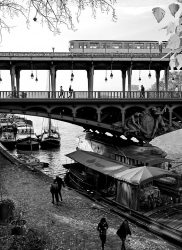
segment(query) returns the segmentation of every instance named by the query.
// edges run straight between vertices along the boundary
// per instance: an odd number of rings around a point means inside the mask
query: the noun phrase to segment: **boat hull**
[[[37,141],[32,140],[28,139],[23,139],[25,140],[17,140],[16,148],[19,150],[29,151],[34,150],[32,151],[36,150],[39,150],[39,142]]]
[[[2,145],[8,149],[14,149],[16,145],[16,141],[0,141],[1,144],[2,142]]]
[[[60,140],[51,139],[51,137],[49,140],[49,138],[45,140],[42,140],[40,143],[42,149],[44,149],[55,148],[60,147]]]

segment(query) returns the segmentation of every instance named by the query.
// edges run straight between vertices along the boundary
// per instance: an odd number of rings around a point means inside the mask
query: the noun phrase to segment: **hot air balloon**
[[[173,34],[173,36],[172,34],[168,41],[167,48],[171,49],[172,50],[178,49],[180,45],[180,38],[177,34]]]
[[[160,7],[156,7],[152,9],[153,14],[156,19],[158,23],[163,19],[165,15],[165,11],[161,8]]]
[[[180,7],[179,4],[173,3],[168,6],[170,11],[173,16],[175,16],[176,12],[178,11]]]

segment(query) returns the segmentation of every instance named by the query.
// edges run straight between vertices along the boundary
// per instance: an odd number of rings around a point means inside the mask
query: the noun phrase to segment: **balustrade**
[[[64,91],[64,93],[61,97],[59,91],[0,91],[0,99],[9,99],[13,98],[18,99],[68,99],[123,99],[142,99],[140,100],[147,99],[181,99],[182,97],[182,92],[180,91],[146,91],[142,95],[140,91],[125,91],[127,92],[119,91],[73,91],[71,97],[69,91]]]

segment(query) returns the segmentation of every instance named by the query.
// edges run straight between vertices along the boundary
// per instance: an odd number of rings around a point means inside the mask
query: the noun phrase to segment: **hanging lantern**
[[[108,80],[107,75],[107,71],[106,69],[105,78],[105,82],[109,81]]]
[[[30,77],[31,75],[31,79],[35,78],[34,77],[33,71],[32,70]]]
[[[151,76],[152,76],[150,70],[149,72],[148,77],[150,80]]]
[[[1,71],[0,72],[0,82],[2,82]]]
[[[110,78],[112,79],[113,78],[112,67],[113,62],[111,62],[111,69]]]
[[[139,70],[139,76],[138,80],[141,81],[141,70]]]
[[[72,71],[71,76],[71,78],[74,78],[74,75]]]
[[[38,79],[37,74],[37,69],[36,72],[36,76],[35,80],[37,83]]]

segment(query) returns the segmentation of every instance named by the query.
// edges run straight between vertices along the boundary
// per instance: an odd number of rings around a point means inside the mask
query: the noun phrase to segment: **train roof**
[[[68,42],[155,42],[159,43],[159,41],[149,40],[71,40]],[[165,42],[167,41],[163,41],[161,42]]]

